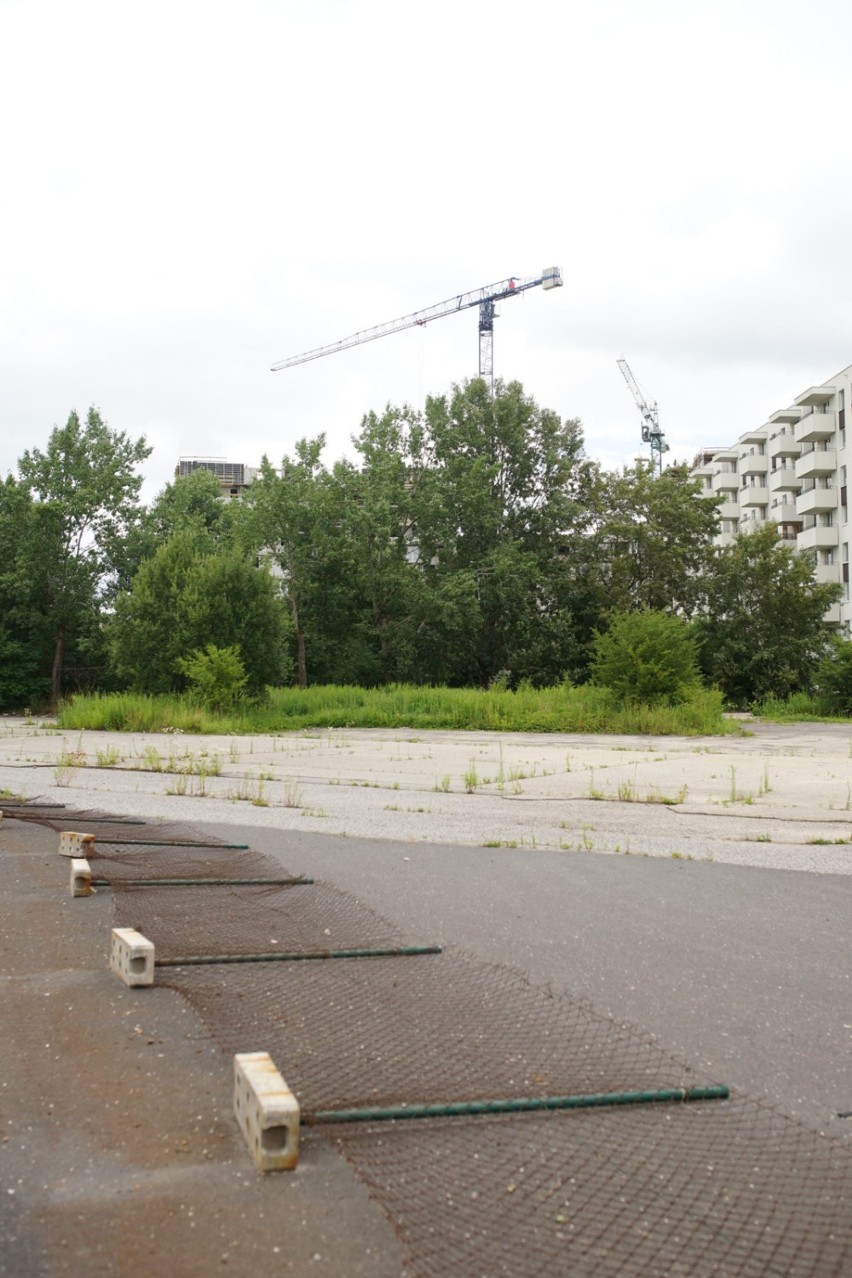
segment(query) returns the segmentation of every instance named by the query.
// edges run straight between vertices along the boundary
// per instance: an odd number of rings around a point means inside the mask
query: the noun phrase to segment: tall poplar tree
[[[53,428],[45,451],[27,450],[19,461],[20,484],[33,500],[28,529],[28,552],[32,571],[41,591],[44,624],[51,644],[50,681],[52,702],[56,703],[61,695],[64,660],[69,641],[96,612],[98,601],[114,568],[114,551],[138,511],[138,497],[142,480],[135,470],[151,453],[143,436],[133,441],[126,433],[109,428],[95,407],[90,408],[84,421],[73,410],[65,426]]]

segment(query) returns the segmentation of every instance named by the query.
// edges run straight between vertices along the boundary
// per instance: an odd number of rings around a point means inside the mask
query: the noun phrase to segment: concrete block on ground
[[[154,944],[135,929],[131,928],[113,928],[111,934],[110,969],[127,985],[133,987],[154,985],[155,950]]]
[[[234,1103],[237,1120],[259,1169],[264,1172],[294,1169],[298,1163],[299,1151],[300,1106],[267,1052],[240,1053],[234,1056]]]
[[[73,832],[61,832],[59,836],[59,855],[75,858],[82,858],[90,856],[94,850],[95,834]]]
[[[70,867],[70,889],[72,897],[86,897],[92,894],[94,890],[92,886],[92,871],[88,860],[84,858],[71,858]]]

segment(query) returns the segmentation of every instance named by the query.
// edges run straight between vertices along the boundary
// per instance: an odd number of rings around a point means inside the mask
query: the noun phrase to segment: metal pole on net
[[[651,1091],[587,1094],[534,1098],[520,1098],[427,1105],[402,1105],[319,1111],[305,1117],[305,1121],[311,1123],[338,1123],[369,1122],[559,1110],[624,1105],[669,1102],[689,1102],[729,1098],[729,1089],[724,1086],[666,1089]]]

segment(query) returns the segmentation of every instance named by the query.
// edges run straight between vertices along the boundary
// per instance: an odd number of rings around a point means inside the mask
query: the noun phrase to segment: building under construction
[[[213,474],[219,483],[222,499],[229,500],[238,497],[253,483],[259,472],[259,468],[246,466],[242,463],[232,462],[220,457],[181,457],[175,470],[175,479],[187,476],[200,469],[206,470]]]

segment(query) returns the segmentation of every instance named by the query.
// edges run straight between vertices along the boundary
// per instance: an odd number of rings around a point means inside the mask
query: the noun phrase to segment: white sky
[[[563,270],[562,290],[534,290],[502,304],[495,328],[495,371],[562,415],[582,418],[588,453],[613,466],[642,452],[639,415],[614,361],[624,354],[649,398],[656,398],[673,459],[690,458],[701,445],[729,443],[802,391],[852,363],[852,151],[852,7],[847,0],[523,0],[437,0],[417,6],[382,0],[145,0],[0,0],[0,474],[14,468],[24,447],[44,447],[51,428],[94,402],[111,426],[148,437],[147,499],[171,478],[178,455],[208,455],[257,465],[264,451],[276,462],[300,436],[327,432],[327,462],[345,453],[365,411],[442,392],[478,370],[476,309],[287,371],[270,373],[273,362],[511,275],[533,276],[552,263]]]

